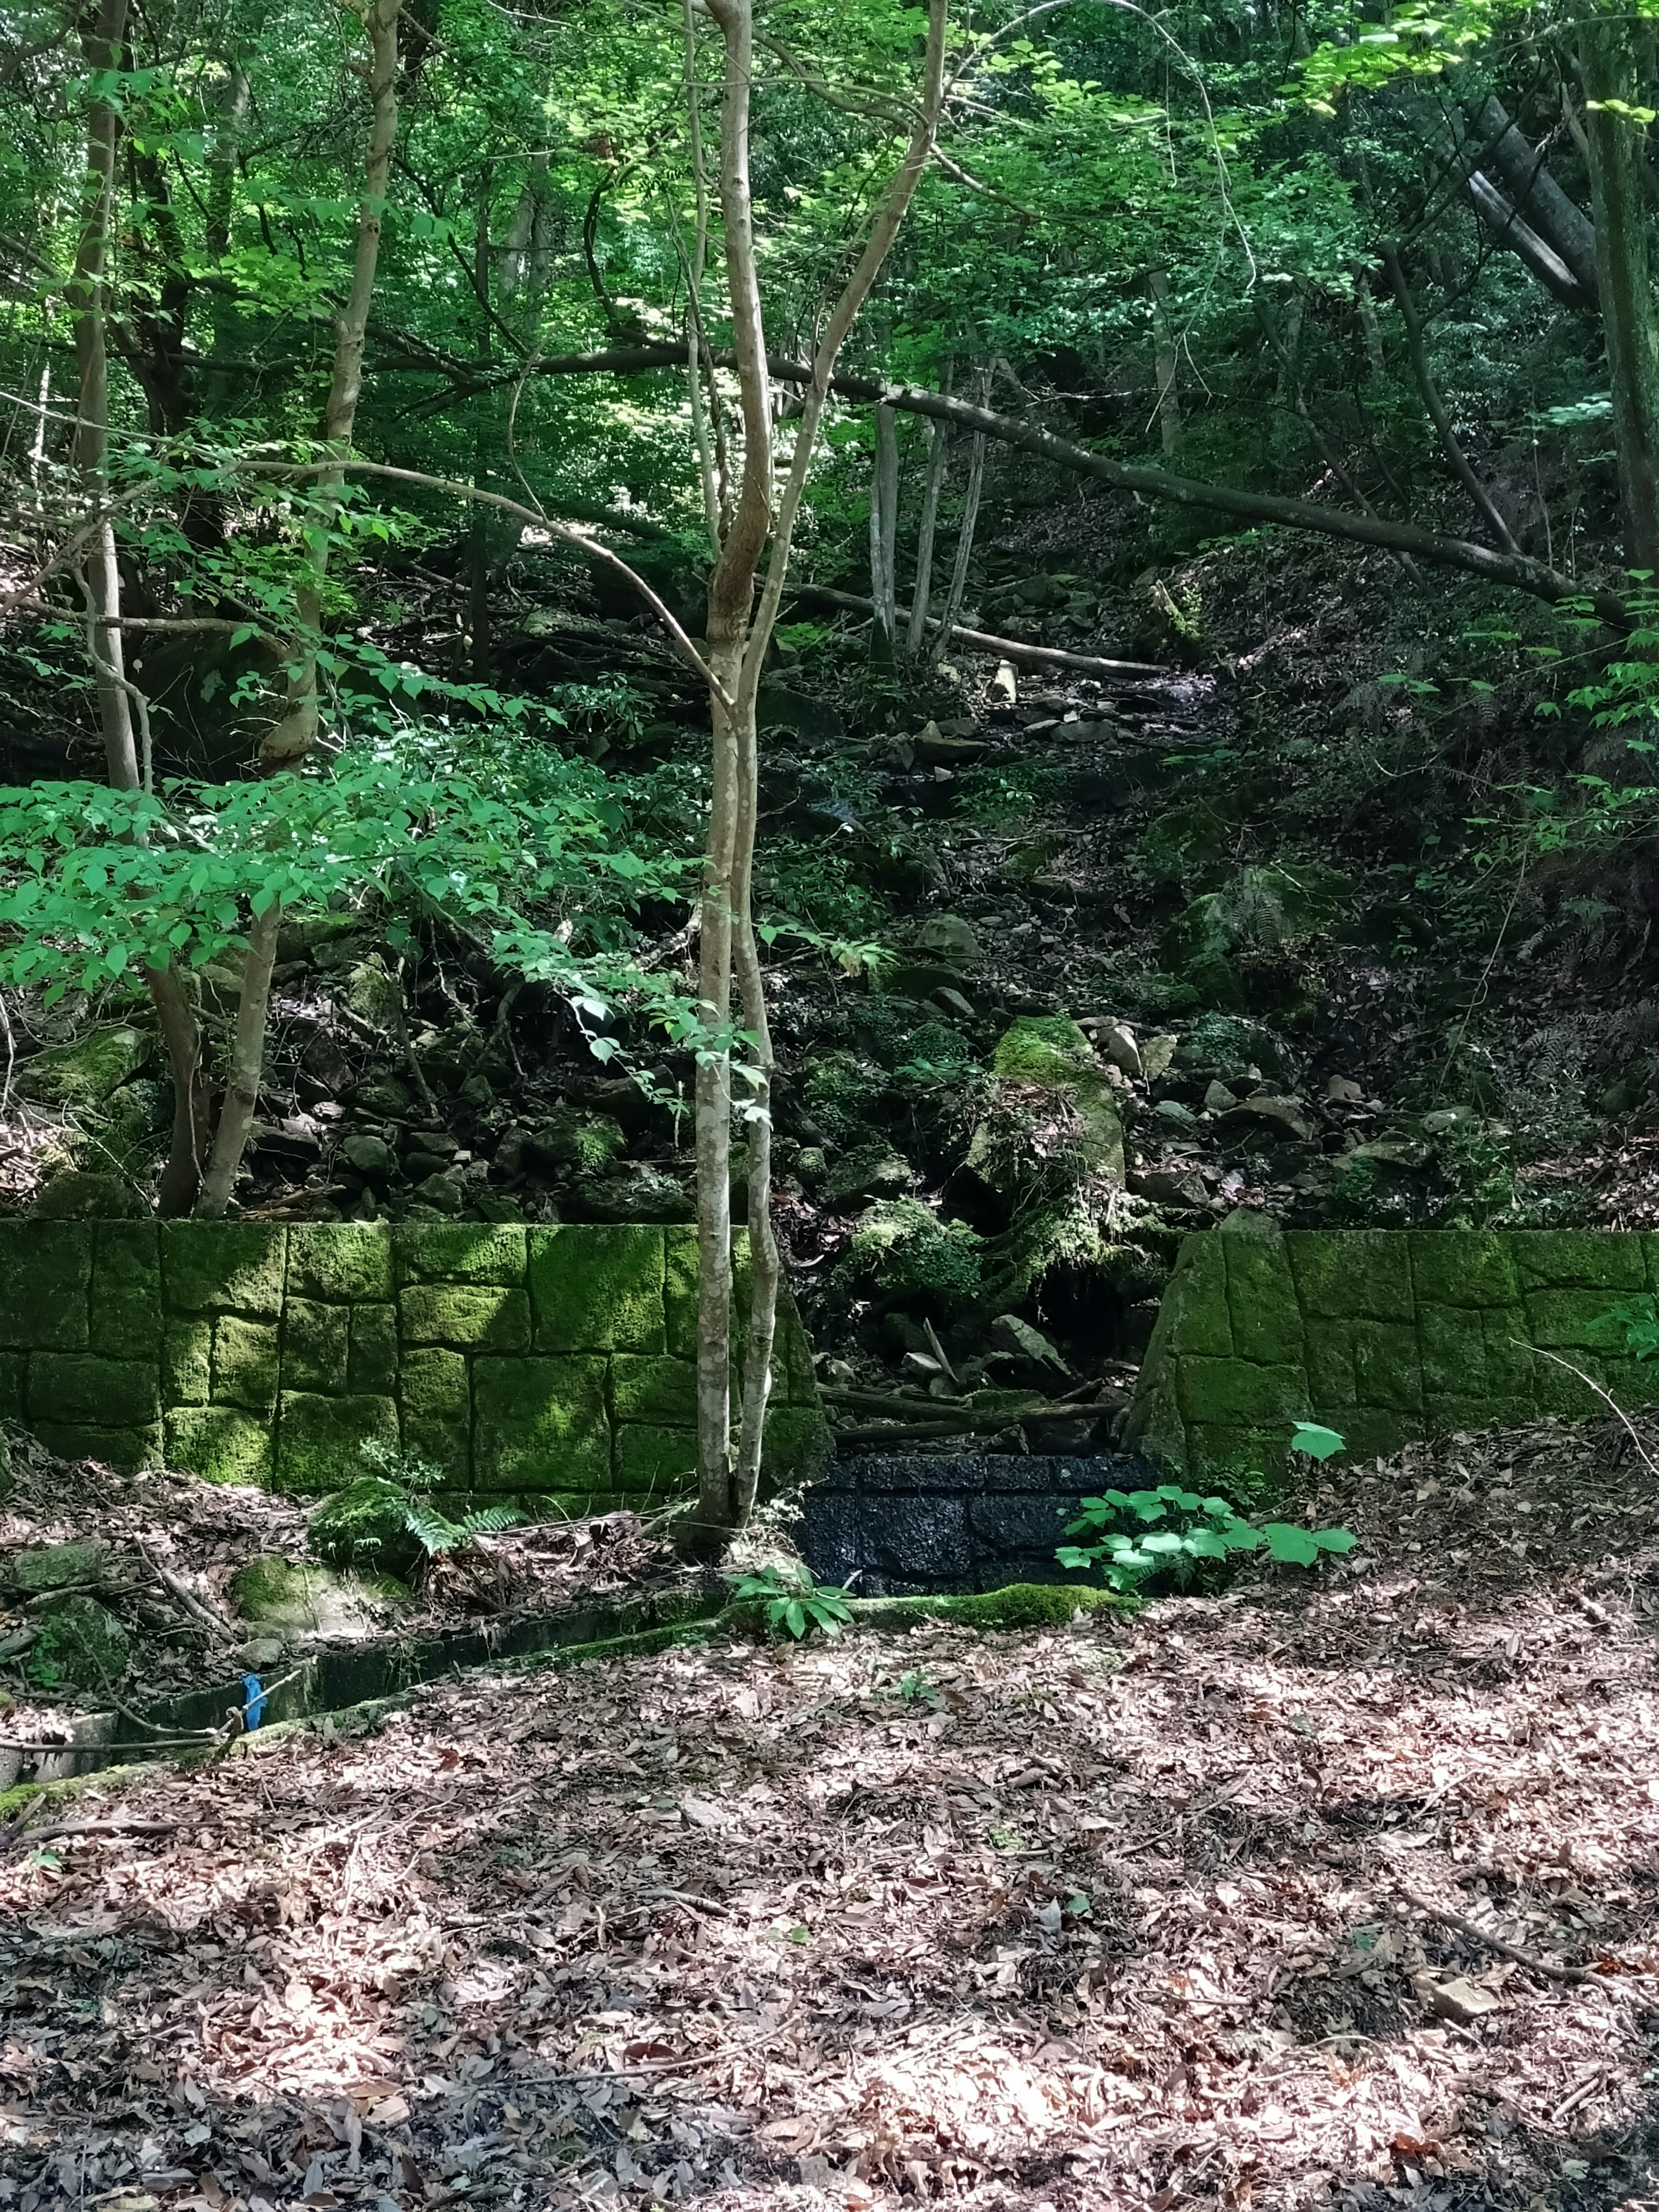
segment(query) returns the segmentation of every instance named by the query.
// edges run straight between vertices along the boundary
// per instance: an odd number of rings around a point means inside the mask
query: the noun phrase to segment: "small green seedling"
[[[737,1599],[764,1601],[766,1622],[770,1628],[785,1630],[796,1639],[803,1638],[814,1628],[834,1637],[854,1619],[842,1587],[817,1583],[806,1565],[798,1562],[791,1576],[772,1565],[740,1577],[734,1586]]]

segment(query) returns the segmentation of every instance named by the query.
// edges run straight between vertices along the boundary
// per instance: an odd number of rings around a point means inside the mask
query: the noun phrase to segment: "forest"
[[[0,0],[0,2212],[447,2206],[1006,2212],[1648,2212],[1659,2204],[1659,0]]]

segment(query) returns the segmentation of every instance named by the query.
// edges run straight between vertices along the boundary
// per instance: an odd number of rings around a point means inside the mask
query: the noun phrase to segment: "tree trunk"
[[[1595,225],[1554,179],[1544,154],[1527,142],[1496,96],[1488,96],[1475,118],[1476,129],[1492,147],[1492,161],[1516,206],[1555,252],[1589,300],[1595,301],[1600,290]]]
[[[1577,40],[1586,101],[1585,125],[1595,233],[1599,291],[1609,374],[1627,562],[1632,568],[1659,571],[1659,343],[1647,246],[1639,125],[1625,112],[1640,99],[1626,15],[1601,0],[1595,0],[1582,15]]]
[[[918,532],[915,572],[906,639],[906,654],[913,662],[921,656],[925,642],[930,607],[933,564],[938,512],[948,452],[948,431],[944,424],[928,424],[929,452]]]
[[[346,305],[337,321],[332,370],[322,426],[323,442],[343,462],[351,443],[361,389],[367,328],[374,286],[388,177],[398,125],[398,27],[400,0],[365,0],[359,15],[369,47],[368,83],[373,109],[350,287]],[[233,1066],[197,1212],[208,1218],[222,1215],[230,1200],[258,1097],[280,904],[274,900],[251,927],[240,993]],[[267,735],[259,763],[268,775],[299,767],[315,746],[319,732],[317,646],[328,556],[325,538],[310,553],[311,574],[295,593],[299,621],[298,672],[290,681],[288,715]],[[325,517],[346,479],[337,461],[319,479]]]
[[[1444,400],[1433,379],[1427,359],[1422,324],[1397,251],[1393,246],[1384,248],[1384,261],[1401,313],[1412,368],[1423,402],[1452,471],[1467,491],[1497,544],[1506,552],[1516,553],[1519,550],[1504,519],[1478,478],[1465,455]]]
[[[931,0],[923,95],[904,158],[854,271],[824,325],[806,384],[787,481],[774,519],[770,385],[755,248],[748,147],[754,37],[752,0],[707,0],[725,45],[720,179],[728,301],[744,433],[743,469],[738,499],[709,583],[708,618],[713,743],[713,788],[700,922],[701,1036],[696,1079],[696,1156],[700,1279],[698,1337],[698,1504],[680,1540],[693,1554],[717,1557],[746,1522],[755,1503],[762,1455],[781,1268],[769,1206],[772,1047],[750,896],[758,804],[757,690],[785,587],[792,540],[836,358],[889,252],[931,152],[943,94],[947,0]],[[732,1262],[730,1188],[732,1047],[732,996],[734,981],[741,995],[747,1053],[741,1081],[747,1129],[750,1298],[745,1335],[742,1423],[735,1449],[731,1429]],[[772,548],[758,607],[753,592],[769,534]]]
[[[1170,319],[1167,272],[1154,269],[1148,279],[1152,304],[1157,405],[1163,452],[1168,456],[1176,452],[1183,432],[1177,384],[1178,354],[1176,338]]]
[[[873,648],[875,658],[892,665],[896,628],[896,572],[898,483],[898,459],[895,415],[891,408],[878,401],[874,412],[875,442],[872,469],[870,521],[872,597],[876,610]]]
[[[941,658],[949,637],[958,626],[967,590],[984,472],[986,439],[982,432],[975,431],[970,451],[969,472],[950,586],[944,613],[933,650],[934,662]],[[989,394],[990,372],[982,370],[979,378],[979,400],[981,406]]]

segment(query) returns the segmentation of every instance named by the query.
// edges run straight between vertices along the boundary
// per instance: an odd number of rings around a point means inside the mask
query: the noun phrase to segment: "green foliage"
[[[1061,1546],[1055,1553],[1060,1565],[1073,1570],[1098,1569],[1115,1589],[1130,1591],[1161,1577],[1184,1589],[1204,1565],[1265,1549],[1276,1562],[1311,1565],[1325,1553],[1347,1553],[1356,1543],[1352,1532],[1336,1528],[1313,1531],[1279,1521],[1259,1526],[1240,1516],[1229,1500],[1218,1495],[1202,1496],[1177,1485],[1127,1493],[1115,1489],[1082,1501],[1080,1514],[1066,1532],[1093,1540],[1085,1544]],[[1307,1451],[1334,1432],[1300,1424],[1297,1431],[1315,1440],[1292,1447]]]
[[[376,1473],[379,1485],[392,1494],[400,1514],[402,1531],[413,1539],[428,1566],[447,1554],[467,1550],[478,1537],[524,1524],[527,1517],[522,1511],[506,1506],[485,1507],[453,1519],[434,1504],[431,1493],[442,1479],[438,1468],[384,1442],[371,1439],[362,1446],[360,1455]]]
[[[1290,1450],[1322,1462],[1345,1449],[1345,1440],[1339,1432],[1318,1424],[1299,1420],[1294,1427],[1289,1447]]]
[[[1649,1296],[1615,1302],[1597,1318],[1598,1331],[1627,1356],[1644,1363],[1659,1359],[1659,1303]]]
[[[973,1302],[981,1293],[982,1240],[966,1223],[943,1222],[917,1199],[903,1197],[875,1203],[860,1217],[836,1273],[842,1284],[852,1289],[923,1293],[945,1309]]]
[[[763,1601],[766,1623],[774,1630],[782,1630],[799,1641],[814,1629],[834,1638],[854,1619],[843,1589],[839,1586],[818,1583],[805,1564],[798,1562],[788,1574],[773,1564],[738,1577],[733,1584],[735,1596],[738,1601]]]

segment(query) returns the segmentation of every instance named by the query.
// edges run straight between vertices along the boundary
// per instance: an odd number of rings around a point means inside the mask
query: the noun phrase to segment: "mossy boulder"
[[[73,1541],[24,1549],[15,1553],[10,1561],[7,1578],[16,1590],[27,1595],[36,1595],[76,1585],[95,1584],[101,1577],[106,1557],[105,1547],[96,1541]]]
[[[33,1211],[40,1218],[61,1220],[98,1220],[137,1219],[148,1216],[149,1208],[136,1190],[120,1176],[70,1170],[55,1176],[37,1198]]]
[[[154,1049],[154,1037],[124,1024],[95,1027],[72,1042],[46,1048],[18,1069],[13,1088],[17,1096],[34,1104],[64,1109],[97,1107],[145,1065]]]
[[[29,1655],[27,1669],[33,1680],[47,1688],[67,1685],[88,1691],[119,1682],[131,1662],[131,1641],[122,1623],[108,1608],[89,1595],[71,1594],[53,1603],[46,1613],[39,1637]]]
[[[875,1203],[860,1218],[837,1272],[846,1285],[915,1294],[945,1310],[975,1301],[981,1289],[981,1239],[965,1224],[943,1222],[917,1199],[903,1197]]]
[[[616,1120],[607,1115],[591,1113],[568,1104],[559,1107],[526,1136],[523,1150],[533,1164],[554,1175],[578,1177],[599,1174],[626,1149],[627,1139]]]
[[[1121,1186],[1124,1174],[1124,1131],[1113,1086],[1083,1029],[1066,1017],[1034,1016],[1019,1018],[1005,1032],[992,1057],[994,1091],[989,1110],[973,1136],[968,1162],[992,1187],[1012,1193],[1030,1187],[1097,1180]],[[1063,1122],[1051,1130],[1042,1103],[1021,1094],[1044,1093],[1066,1110]]]
[[[341,1568],[365,1568],[402,1576],[414,1563],[420,1548],[407,1529],[408,1498],[403,1488],[384,1477],[365,1474],[322,1502],[309,1513],[306,1525],[312,1550],[326,1564]]]
[[[239,1571],[230,1591],[240,1615],[250,1624],[283,1633],[347,1638],[377,1634],[413,1606],[412,1595],[400,1583],[386,1577],[339,1570],[325,1565],[295,1565],[276,1555],[260,1555]]]

